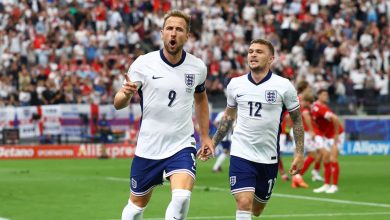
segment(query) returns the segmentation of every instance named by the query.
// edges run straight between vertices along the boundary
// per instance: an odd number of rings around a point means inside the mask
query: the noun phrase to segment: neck
[[[327,102],[324,101],[320,101],[321,104],[326,105],[327,105]]]
[[[269,71],[270,71],[269,68],[265,68],[261,70],[251,70],[252,77],[255,82],[258,83],[265,78]]]
[[[170,63],[175,64],[179,62],[181,60],[182,56],[182,50],[178,50],[180,51],[175,54],[173,54],[169,53],[164,47],[163,52],[163,53],[165,57]]]

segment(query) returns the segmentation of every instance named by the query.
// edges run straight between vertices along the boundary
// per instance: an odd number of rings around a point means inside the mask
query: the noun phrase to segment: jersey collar
[[[252,83],[256,85],[259,85],[267,81],[271,78],[272,74],[272,72],[270,69],[268,73],[259,83],[256,83],[252,77],[252,73],[250,71],[248,75],[248,80]]]
[[[172,67],[176,67],[182,64],[184,61],[186,57],[186,53],[183,49],[182,52],[182,56],[179,62],[175,64],[170,63],[164,55],[163,53],[163,49],[160,49],[160,56],[163,61],[167,64]]]

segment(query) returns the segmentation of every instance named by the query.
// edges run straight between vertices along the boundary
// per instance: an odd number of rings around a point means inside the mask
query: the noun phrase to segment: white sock
[[[236,220],[251,220],[252,218],[251,219],[252,213],[249,211],[237,210],[236,213]]]
[[[128,204],[124,207],[122,214],[122,216],[121,220],[142,220],[142,218],[143,212],[145,208],[143,208],[139,207],[134,204],[129,200]]]
[[[172,199],[166,210],[165,220],[184,220],[187,216],[189,208],[190,202],[191,191],[182,189],[176,189],[172,191]]]
[[[222,164],[226,158],[227,156],[227,154],[225,153],[221,153],[218,157],[213,167],[213,170],[217,170]]]

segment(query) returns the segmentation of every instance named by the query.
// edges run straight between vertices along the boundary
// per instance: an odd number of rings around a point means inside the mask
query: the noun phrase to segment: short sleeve
[[[141,70],[142,70],[142,55],[135,60],[129,68],[127,74],[129,78],[132,82],[140,82],[141,86],[144,84],[144,79],[145,79],[144,75]]]
[[[283,103],[287,110],[290,112],[297,110],[300,107],[297,92],[293,85],[288,80],[288,86],[283,96]]]
[[[230,108],[236,108],[237,106],[236,95],[235,97],[234,90],[234,81],[236,80],[232,79],[228,85],[227,88],[227,106]]]
[[[324,106],[318,106],[318,108],[317,115],[326,119],[326,120],[330,120],[332,114],[334,114],[329,110],[330,109]]]
[[[206,90],[205,84],[207,75],[207,68],[205,64],[201,60],[202,66],[201,72],[200,76],[201,74],[201,79],[199,80],[200,84],[198,84],[195,88],[195,93],[200,93]]]

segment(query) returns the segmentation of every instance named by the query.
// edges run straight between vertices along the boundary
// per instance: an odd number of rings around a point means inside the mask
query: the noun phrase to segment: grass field
[[[129,169],[131,160],[120,159],[100,160],[16,160],[0,161],[0,220],[8,219],[15,220],[74,220],[78,219],[83,220],[91,219],[108,220],[120,219],[121,211],[127,200],[129,191],[128,184]],[[272,198],[261,218],[284,219],[330,219],[334,220],[349,219],[363,219],[367,220],[390,219],[390,156],[345,156],[341,158],[340,191],[336,194],[313,194],[312,189],[322,184],[317,182],[311,183],[309,175],[304,178],[310,183],[310,189],[291,189],[290,182],[284,182],[279,179],[274,189]],[[229,190],[227,169],[228,165],[226,160],[223,172],[219,174],[211,173],[212,160],[206,163],[198,162],[198,173],[196,187],[192,195],[190,211],[188,219],[235,219],[235,205]],[[165,211],[170,199],[169,186],[165,185],[155,189],[153,197],[144,214],[144,220],[152,220],[163,219]],[[291,158],[286,156],[284,164],[289,165]]]

